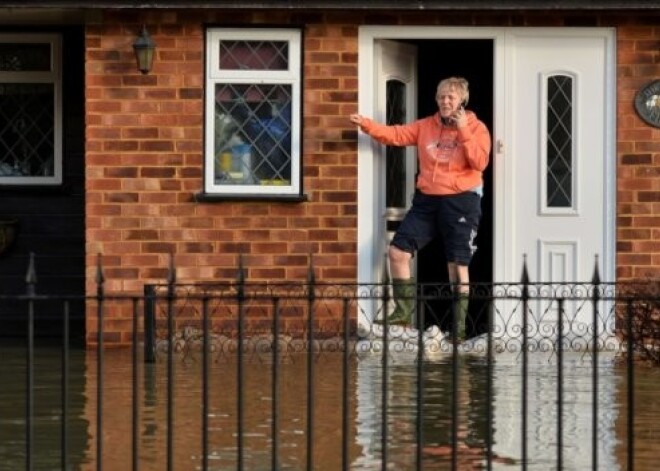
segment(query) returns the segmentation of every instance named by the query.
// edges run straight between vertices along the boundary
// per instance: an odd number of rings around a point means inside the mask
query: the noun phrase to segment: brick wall
[[[194,195],[203,189],[203,143],[204,23],[263,23],[265,15],[272,24],[290,24],[288,13],[221,14],[173,12],[147,14],[118,12],[108,13],[100,24],[88,25],[86,37],[87,213],[86,237],[88,292],[93,293],[96,257],[101,252],[107,292],[141,293],[143,283],[164,282],[170,253],[174,254],[178,282],[236,279],[239,254],[243,254],[248,280],[306,280],[311,254],[318,280],[354,280],[356,275],[356,221],[357,205],[356,132],[349,127],[346,116],[357,108],[357,27],[312,25],[305,30],[303,185],[310,201],[303,203],[251,202],[196,202]],[[144,21],[158,46],[153,71],[146,76],[137,72],[131,44]],[[105,329],[107,342],[127,342],[130,329],[130,309],[113,310],[106,315]],[[87,313],[87,337],[92,343],[96,334],[96,313]]]
[[[643,122],[634,109],[635,93],[646,84],[660,77],[660,27],[645,20],[643,24],[623,25],[617,29],[617,175],[617,279],[622,280],[659,278],[660,274],[660,129],[654,128]]]
[[[86,224],[88,293],[94,292],[96,254],[102,253],[107,292],[141,292],[144,283],[161,282],[166,278],[169,253],[174,254],[179,281],[230,280],[235,278],[239,254],[244,253],[248,280],[305,280],[312,252],[318,280],[355,280],[356,272],[357,133],[345,117],[357,108],[357,33],[359,24],[433,24],[515,26],[617,26],[618,162],[617,276],[622,279],[656,276],[660,273],[659,213],[660,207],[660,134],[637,118],[632,105],[635,90],[660,74],[660,29],[657,15],[632,16],[613,13],[599,16],[553,12],[476,13],[384,12],[321,12],[293,13],[286,11],[240,12],[235,11],[107,11],[98,23],[86,25],[86,166]],[[196,203],[193,195],[202,190],[203,140],[204,28],[204,24],[305,25],[304,45],[303,152],[304,189],[310,200],[304,203],[248,202]],[[137,73],[131,45],[144,22],[158,45],[153,71],[147,76]],[[127,342],[131,310],[109,314],[107,337],[110,342]],[[97,323],[93,311],[87,318],[88,339],[93,342]]]

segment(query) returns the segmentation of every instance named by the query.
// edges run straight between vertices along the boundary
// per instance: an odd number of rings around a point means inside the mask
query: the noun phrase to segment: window
[[[56,185],[62,183],[61,92],[59,61],[60,41],[57,35],[4,35],[0,36],[0,185]]]
[[[300,150],[301,54],[301,32],[296,29],[218,29],[208,29],[206,97],[205,193],[218,195],[299,196],[301,191]]]

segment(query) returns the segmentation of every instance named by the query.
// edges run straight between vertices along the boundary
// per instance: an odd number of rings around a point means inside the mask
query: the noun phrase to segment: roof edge
[[[101,1],[87,0],[76,1],[72,0],[4,0],[0,9],[49,8],[93,10],[98,9],[172,9],[176,8],[215,9],[231,9],[324,10],[380,10],[384,9],[402,11],[432,11],[436,10],[457,11],[475,10],[486,11],[502,11],[519,10],[536,11],[559,10],[588,10],[592,11],[615,10],[656,10],[660,12],[660,3],[656,0],[546,0],[499,0],[494,2],[490,0],[412,0],[405,1],[397,0],[363,0],[359,2],[352,0],[323,0],[309,1],[281,0],[244,1],[222,0],[162,0],[158,1],[124,0]]]

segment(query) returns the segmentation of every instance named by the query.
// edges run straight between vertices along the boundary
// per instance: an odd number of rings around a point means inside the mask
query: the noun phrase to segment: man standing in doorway
[[[410,263],[414,254],[437,236],[442,236],[447,263],[449,280],[458,296],[454,311],[454,323],[458,340],[464,340],[469,298],[469,264],[476,249],[474,243],[481,216],[481,197],[483,193],[483,171],[488,166],[491,147],[491,136],[485,124],[471,111],[465,110],[469,97],[468,81],[460,77],[449,77],[438,83],[435,97],[439,112],[433,115],[404,125],[385,126],[359,114],[352,114],[349,120],[364,132],[382,144],[396,146],[416,145],[419,165],[415,193],[411,208],[396,231],[388,251],[392,279],[395,308],[387,320],[391,325],[408,325],[412,323],[416,285],[411,273]]]

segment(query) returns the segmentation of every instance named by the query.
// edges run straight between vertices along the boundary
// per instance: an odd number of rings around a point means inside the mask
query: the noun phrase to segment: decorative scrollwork
[[[294,361],[297,355],[311,353],[318,355],[346,352],[353,356],[376,355],[410,355],[414,358],[437,358],[455,353],[482,355],[506,353],[538,352],[555,358],[559,349],[588,355],[594,350],[623,353],[631,339],[636,355],[660,365],[660,318],[659,283],[604,283],[595,285],[586,283],[471,284],[470,296],[474,306],[466,322],[471,338],[454,345],[451,332],[455,294],[449,284],[420,284],[415,296],[421,332],[414,326],[391,325],[387,329],[368,320],[385,309],[382,300],[389,300],[389,286],[384,284],[298,283],[229,283],[191,285],[157,285],[152,296],[156,330],[156,351],[159,358],[170,349],[184,361],[198,361],[204,350],[204,339],[208,338],[212,361],[222,361],[241,350],[249,361],[270,362],[276,350],[281,361]],[[175,329],[172,339],[168,341],[168,316],[173,316]],[[243,340],[239,342],[236,335],[239,322],[243,325]],[[209,319],[210,331],[204,336],[203,325],[205,317]]]

